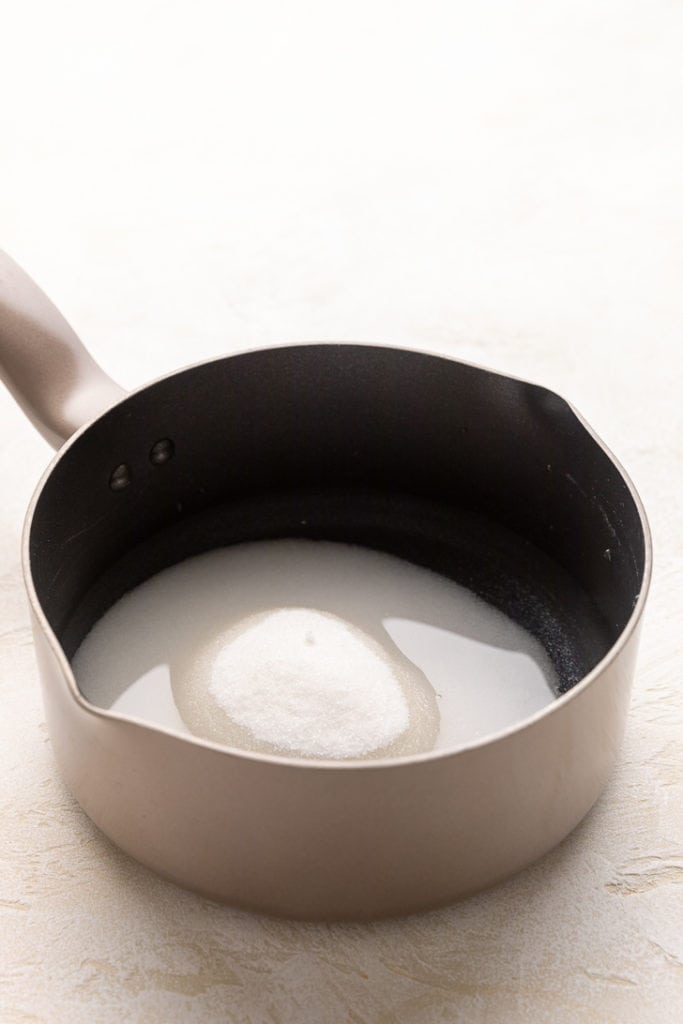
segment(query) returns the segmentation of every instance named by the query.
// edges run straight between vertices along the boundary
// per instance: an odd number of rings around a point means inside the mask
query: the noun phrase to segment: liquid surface
[[[557,678],[546,652],[531,635],[470,591],[441,576],[388,555],[349,545],[305,540],[280,540],[232,546],[189,559],[150,579],[117,602],[94,627],[74,656],[73,667],[80,690],[94,704],[140,719],[237,747],[299,757],[335,759],[384,757],[457,747],[521,721],[555,699]]]

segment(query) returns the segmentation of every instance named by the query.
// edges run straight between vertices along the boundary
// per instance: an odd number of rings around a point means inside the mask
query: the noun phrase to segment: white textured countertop
[[[435,1024],[439,1023],[672,1024],[683,1016],[681,653],[683,366],[683,5],[661,0],[446,3],[123,2],[113,5],[27,0],[2,14],[0,43],[0,243],[41,283],[114,378],[129,387],[185,363],[236,349],[299,339],[376,340],[442,351],[538,381],[568,396],[626,465],[641,493],[653,527],[656,564],[625,744],[608,789],[585,821],[555,852],[504,885],[441,912],[373,925],[323,926],[262,919],[206,901],[160,880],[113,848],[90,824],[58,779],[43,719],[19,560],[23,512],[50,453],[3,390],[0,394],[0,804],[0,1021],[5,1022],[243,1022],[275,1024]]]

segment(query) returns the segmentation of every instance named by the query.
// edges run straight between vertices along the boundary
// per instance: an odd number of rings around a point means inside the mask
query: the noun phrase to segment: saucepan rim
[[[612,463],[626,485],[637,509],[644,542],[644,560],[642,585],[630,616],[617,638],[604,656],[581,680],[540,710],[509,726],[458,746],[407,755],[374,759],[316,760],[249,751],[178,731],[170,727],[99,707],[88,700],[79,689],[71,665],[47,619],[37,595],[32,576],[29,541],[34,512],[48,478],[71,446],[110,410],[105,411],[75,431],[54,455],[38,481],[27,510],[22,533],[22,567],[25,586],[34,615],[62,671],[71,698],[84,712],[125,725],[168,735],[176,739],[224,756],[293,770],[324,771],[374,771],[400,768],[462,756],[496,745],[533,727],[548,716],[559,714],[568,703],[576,699],[608,669],[628,642],[642,616],[650,588],[652,572],[652,537],[644,506],[632,481],[621,463],[577,409],[558,392],[510,373],[496,370],[441,352],[383,342],[330,342],[289,342],[256,346],[193,362],[162,375],[131,390],[113,408],[157,384],[197,368],[234,357],[287,348],[311,348],[330,345],[388,349],[443,359],[490,375],[525,384],[563,401],[582,427]]]

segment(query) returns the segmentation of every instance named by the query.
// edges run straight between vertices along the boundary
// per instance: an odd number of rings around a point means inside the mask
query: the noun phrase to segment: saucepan
[[[361,919],[416,911],[453,901],[517,872],[560,842],[586,814],[604,787],[622,739],[651,564],[649,529],[639,497],[624,471],[579,414],[565,400],[546,388],[439,355],[369,344],[300,344],[239,353],[192,366],[126,394],[96,365],[50,301],[7,256],[0,262],[0,357],[4,380],[46,439],[59,450],[33,495],[24,530],[23,562],[49,734],[64,780],[88,816],[124,851],[167,878],[210,897],[262,912],[308,919]],[[561,680],[556,700],[519,723],[455,748],[367,761],[314,760],[243,751],[93,705],[79,689],[70,664],[85,636],[122,595],[171,565],[218,547],[276,538],[342,541],[394,555],[458,581],[521,625],[542,643]]]

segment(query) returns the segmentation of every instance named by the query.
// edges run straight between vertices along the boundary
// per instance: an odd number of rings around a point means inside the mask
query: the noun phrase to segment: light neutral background
[[[276,1024],[437,1024],[441,1022],[672,1024],[683,1016],[681,668],[683,291],[683,5],[677,0],[571,0],[459,3],[123,0],[107,5],[78,0],[0,2],[0,243],[38,279],[114,377],[128,387],[187,362],[241,348],[299,339],[378,340],[442,351],[536,380],[569,396],[624,462],[646,501],[655,537],[656,569],[625,746],[609,788],[587,820],[556,852],[503,886],[441,912],[370,926],[317,926],[261,919],[205,901],[159,880],[112,848],[80,812],[57,777],[43,720],[20,572],[19,545],[24,508],[50,453],[3,390],[0,394],[0,1019],[4,1022],[244,1022]]]

